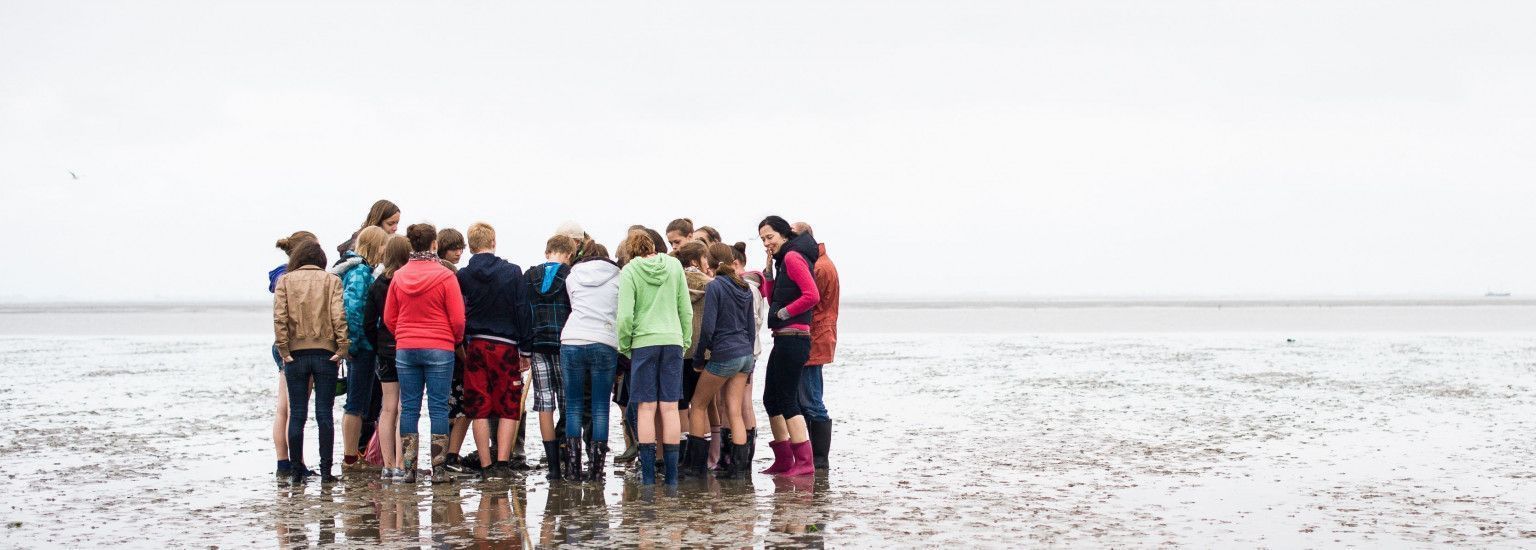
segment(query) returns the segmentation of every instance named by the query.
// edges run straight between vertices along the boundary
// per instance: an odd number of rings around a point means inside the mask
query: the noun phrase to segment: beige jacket
[[[279,277],[274,293],[273,319],[275,335],[279,353],[285,363],[292,362],[292,350],[321,349],[346,356],[349,345],[348,328],[343,305],[343,292],[340,278],[315,266],[305,266]]]
[[[694,358],[694,346],[698,342],[702,326],[702,311],[705,305],[705,290],[712,278],[696,268],[685,268],[685,278],[689,291],[693,313],[692,326],[692,336],[689,347],[684,351],[683,358],[690,360]],[[704,365],[694,364],[693,368],[702,370]],[[706,359],[710,358],[706,351]]]

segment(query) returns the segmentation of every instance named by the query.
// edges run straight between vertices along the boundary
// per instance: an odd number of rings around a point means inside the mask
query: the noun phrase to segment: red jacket
[[[820,298],[813,311],[811,332],[812,336],[812,350],[806,365],[825,365],[833,362],[836,348],[840,285],[836,267],[826,254],[825,244],[819,244],[819,256],[813,268],[815,282]]]
[[[397,350],[418,349],[435,349],[452,351],[464,339],[465,323],[465,305],[457,279],[454,274],[434,261],[412,260],[395,273],[388,291],[383,319],[386,326],[395,337]]]

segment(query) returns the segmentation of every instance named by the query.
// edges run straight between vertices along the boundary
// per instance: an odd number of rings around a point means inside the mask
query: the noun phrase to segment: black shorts
[[[398,383],[398,377],[396,369],[395,356],[391,355],[377,354],[376,372],[379,383]]]
[[[678,405],[678,410],[688,410],[693,398],[695,388],[700,378],[700,373],[694,370],[694,359],[688,358],[683,360],[682,375],[683,383],[682,381],[683,398]]]

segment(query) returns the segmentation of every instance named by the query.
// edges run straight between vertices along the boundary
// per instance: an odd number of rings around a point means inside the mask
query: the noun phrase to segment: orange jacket
[[[837,325],[839,305],[840,285],[837,269],[826,253],[825,244],[819,244],[819,257],[814,265],[813,272],[820,299],[813,311],[811,332],[812,336],[812,348],[806,365],[824,365],[833,363],[837,339]]]

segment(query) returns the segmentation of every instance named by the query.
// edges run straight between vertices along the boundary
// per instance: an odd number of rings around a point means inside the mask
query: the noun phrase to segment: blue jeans
[[[294,361],[285,365],[284,373],[287,383],[289,410],[289,419],[287,431],[289,444],[289,459],[295,468],[303,464],[303,432],[309,410],[310,382],[312,377],[315,390],[315,416],[319,430],[320,468],[325,469],[331,467],[334,448],[334,426],[333,411],[335,396],[335,387],[338,376],[338,365],[329,359],[333,352],[322,350],[296,350],[291,353]]]
[[[798,397],[801,410],[807,421],[816,422],[825,422],[831,420],[823,400],[823,390],[822,365],[807,365],[802,370]]]
[[[401,398],[401,405],[399,430],[402,435],[417,434],[423,387],[426,391],[431,435],[446,435],[450,431],[448,402],[456,356],[452,350],[424,349],[398,349],[396,356],[396,368]]]
[[[566,409],[565,436],[569,438],[581,437],[581,430],[584,424],[583,415],[589,415],[592,442],[607,442],[609,419],[609,397],[617,365],[617,351],[612,347],[602,344],[561,345],[560,358],[563,372]]]
[[[373,387],[378,384],[376,369],[376,354],[371,350],[362,350],[348,359],[348,371],[347,375],[348,389],[344,410],[345,414],[356,416],[365,416],[373,406]]]

